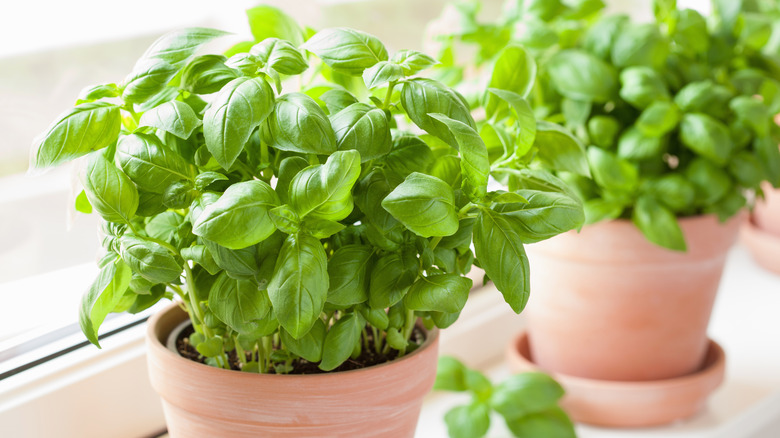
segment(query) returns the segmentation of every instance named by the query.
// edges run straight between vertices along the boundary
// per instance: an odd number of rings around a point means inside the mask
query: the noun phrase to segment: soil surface
[[[391,349],[388,354],[377,353],[371,348],[366,349],[364,348],[358,358],[354,359],[350,358],[337,368],[331,371],[324,371],[318,368],[317,363],[313,363],[301,358],[297,359],[292,362],[293,370],[288,374],[318,374],[359,369],[388,362],[396,358],[397,354],[396,350]],[[197,351],[189,342],[189,337],[194,331],[193,327],[189,324],[179,335],[176,342],[177,350],[181,356],[194,361],[205,364],[205,357],[201,356]],[[417,326],[411,335],[411,342],[421,345],[425,339],[425,333]],[[241,369],[237,354],[235,350],[228,353],[231,369],[239,371]],[[368,334],[368,341],[369,345],[373,345],[373,336],[370,331]],[[275,370],[269,369],[268,374],[275,374]],[[249,360],[248,354],[246,359]]]

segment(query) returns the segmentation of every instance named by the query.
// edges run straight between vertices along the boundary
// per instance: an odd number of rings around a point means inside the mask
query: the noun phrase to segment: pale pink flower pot
[[[746,245],[756,262],[762,267],[780,275],[780,189],[775,189],[765,182],[764,188],[765,199],[757,201],[750,219],[742,229],[742,242]]]

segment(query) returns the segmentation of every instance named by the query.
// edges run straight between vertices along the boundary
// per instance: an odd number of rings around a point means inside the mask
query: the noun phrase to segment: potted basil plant
[[[438,329],[454,323],[467,300],[473,282],[465,276],[475,263],[483,268],[515,312],[521,312],[528,298],[528,265],[523,246],[526,224],[548,237],[582,225],[582,206],[549,171],[522,169],[525,191],[487,191],[491,157],[462,95],[436,81],[417,76],[436,62],[424,53],[405,50],[390,56],[382,42],[367,33],[341,27],[309,32],[278,10],[263,6],[249,11],[251,29],[258,41],[238,44],[224,55],[196,53],[201,46],[226,33],[197,27],[161,36],[144,54],[124,82],[93,86],[36,141],[31,166],[44,169],[84,156],[83,191],[75,201],[79,211],[95,211],[103,218],[101,271],[82,301],[79,320],[86,337],[98,346],[98,329],[110,312],[137,312],[167,298],[176,302],[150,319],[148,335],[150,381],[161,395],[171,436],[412,436],[424,394],[434,385]],[[553,215],[566,208],[567,219],[533,225],[538,218]],[[523,135],[507,143],[529,141]]]
[[[512,89],[521,94],[539,119],[536,134],[550,135],[549,121],[563,124],[586,149],[589,174],[572,166],[557,166],[558,176],[570,183],[583,200],[587,224],[579,234],[572,232],[530,247],[529,256],[534,267],[527,339],[516,343],[527,345],[534,363],[548,371],[575,377],[568,384],[582,384],[577,378],[593,379],[592,390],[605,381],[657,382],[660,389],[670,379],[685,375],[699,375],[701,384],[673,409],[666,403],[641,404],[652,397],[621,398],[620,394],[643,394],[639,389],[590,399],[570,386],[568,404],[575,419],[608,425],[641,426],[666,422],[694,414],[723,376],[721,351],[707,337],[707,326],[727,253],[732,245],[752,193],[761,193],[761,181],[780,184],[780,131],[771,118],[780,111],[780,84],[777,80],[780,30],[772,21],[778,16],[774,2],[713,2],[713,16],[706,17],[691,9],[677,9],[675,0],[653,1],[654,21],[638,25],[623,15],[600,16],[603,2],[531,1],[509,1],[497,22],[481,23],[477,16],[479,2],[458,3],[444,16],[456,26],[437,25],[442,62],[437,77],[468,83],[475,66],[514,71]],[[494,166],[507,169],[503,182],[513,191],[518,185],[511,171],[541,156],[517,153]],[[465,58],[457,48],[464,44],[476,45],[475,58]],[[575,156],[578,149],[570,146],[568,156]],[[495,81],[486,75],[476,81]]]

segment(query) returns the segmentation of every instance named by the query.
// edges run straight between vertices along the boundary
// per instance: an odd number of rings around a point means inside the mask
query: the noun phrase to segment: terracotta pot
[[[553,372],[553,376],[565,389],[566,393],[561,402],[561,406],[573,420],[596,425],[615,427],[646,427],[664,424],[696,414],[704,408],[707,398],[723,381],[725,369],[725,354],[717,343],[709,341],[705,359],[700,369],[691,374],[676,378],[652,381],[630,382],[607,381],[581,378]],[[509,367],[512,372],[539,371],[528,348],[528,339],[526,333],[521,333],[511,341],[507,348],[506,355]]]
[[[779,238],[780,238],[780,189],[775,189],[765,182],[763,189],[766,199],[757,201],[752,216],[753,223],[760,229]]]
[[[188,316],[175,304],[150,318],[147,336],[149,373],[152,385],[161,397],[170,436],[174,438],[223,437],[239,438],[244,437],[413,437],[423,398],[430,390],[434,382],[437,362],[438,331],[432,330],[421,348],[398,360],[360,370],[312,375],[275,375],[253,374],[214,368],[184,358],[165,347],[168,334]]]
[[[775,189],[765,183],[763,187],[766,199],[757,201],[756,205],[750,219],[743,227],[741,235],[742,241],[758,264],[768,270],[780,274],[780,189]]]
[[[592,379],[622,381],[662,380],[692,373],[701,366],[708,348],[707,327],[728,250],[734,242],[744,215],[740,215],[721,225],[714,216],[683,218],[680,222],[688,247],[687,253],[671,251],[649,243],[630,221],[618,220],[584,227],[580,233],[572,232],[527,247],[531,269],[531,295],[527,310],[530,348],[535,362],[544,370]]]

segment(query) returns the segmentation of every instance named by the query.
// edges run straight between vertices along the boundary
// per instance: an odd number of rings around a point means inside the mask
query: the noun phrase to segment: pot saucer
[[[780,237],[776,235],[759,228],[751,218],[743,226],[741,230],[741,240],[748,249],[755,261],[762,267],[777,274],[780,274]]]
[[[711,339],[702,367],[695,373],[669,379],[650,381],[611,381],[582,378],[558,373],[548,373],[564,387],[566,394],[561,405],[574,421],[608,427],[645,427],[661,425],[692,416],[703,409],[709,396],[723,381],[725,368],[725,354],[722,348]],[[535,365],[530,357],[527,333],[523,331],[509,343],[506,354],[510,371],[515,372],[539,371],[547,372]]]

